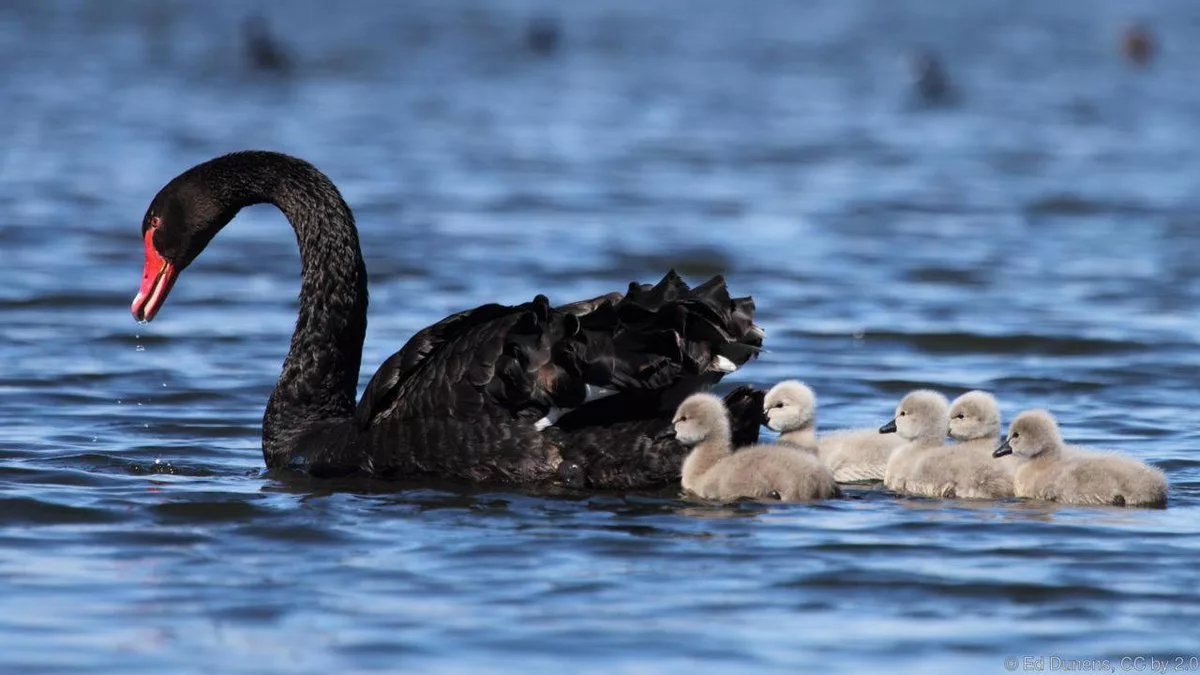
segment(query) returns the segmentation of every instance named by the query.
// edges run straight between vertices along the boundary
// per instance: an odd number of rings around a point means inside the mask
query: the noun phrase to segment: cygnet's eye
[[[685,416],[683,416],[678,419],[678,422],[685,422],[689,419]]]
[[[959,413],[961,414],[956,415],[955,418],[956,419],[965,419],[965,414]]]
[[[1015,432],[1013,432],[1010,436],[1010,440],[1016,439],[1019,437],[1019,433]]]
[[[901,411],[899,414],[899,416],[905,416],[906,414],[906,412],[905,411]]]
[[[774,407],[775,408],[782,408],[786,405],[782,402],[778,402]]]

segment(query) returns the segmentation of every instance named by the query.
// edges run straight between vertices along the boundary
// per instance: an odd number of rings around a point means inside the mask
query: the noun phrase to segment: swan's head
[[[231,206],[207,169],[219,159],[192,168],[174,179],[160,190],[148,208],[142,222],[142,235],[145,259],[141,285],[131,307],[134,318],[140,321],[152,320],[164,302],[179,274],[202,252],[214,235],[233,218],[242,205]]]
[[[948,411],[949,405],[947,399],[939,393],[931,390],[918,390],[908,393],[896,408],[895,418],[879,429],[881,433],[895,432],[904,439],[911,440],[922,438],[944,438],[948,431]]]
[[[130,309],[137,320],[152,320],[161,307],[179,274],[202,252],[211,240],[244,206],[268,202],[276,204],[292,219],[289,210],[312,213],[321,218],[338,217],[349,220],[352,229],[353,218],[335,186],[311,164],[283,154],[263,151],[245,151],[224,155],[192,167],[166,184],[153,199],[142,221],[145,263],[141,285]],[[301,240],[301,249],[308,242]]]
[[[795,380],[788,380],[777,384],[768,392],[764,400],[763,423],[773,431],[786,432],[805,428],[813,424],[816,402],[812,389],[803,383]]]
[[[994,396],[985,391],[973,390],[958,397],[951,405],[949,415],[949,433],[955,440],[964,441],[990,437],[995,438],[1000,432],[999,406]]]
[[[726,409],[721,399],[713,395],[705,393],[697,393],[685,399],[678,408],[672,421],[675,436],[680,443],[687,446],[698,444],[718,434],[728,437],[730,433],[730,426]]]
[[[1031,410],[1019,414],[1010,425],[1007,437],[993,454],[994,458],[1012,454],[1025,459],[1033,458],[1060,447],[1062,443],[1060,431],[1054,417],[1046,410]]]

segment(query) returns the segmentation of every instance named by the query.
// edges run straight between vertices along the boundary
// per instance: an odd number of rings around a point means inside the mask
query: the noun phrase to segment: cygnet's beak
[[[1002,444],[993,452],[993,458],[998,458],[1012,454],[1013,451],[1010,444],[1009,439],[1006,438]]]
[[[676,432],[674,424],[670,424],[653,437],[655,441],[664,441],[674,439],[676,436]]]
[[[763,426],[770,428],[770,422],[769,413],[768,409],[763,409],[761,414],[760,423]]]
[[[891,433],[895,433],[897,430],[896,421],[894,418],[879,428],[879,432],[882,434]]]

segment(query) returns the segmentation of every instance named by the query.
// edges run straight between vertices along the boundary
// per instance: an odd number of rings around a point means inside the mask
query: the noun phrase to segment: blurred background
[[[928,659],[1000,670],[1003,657],[1054,653],[1073,658],[1200,654],[1198,637],[1178,628],[1198,614],[1197,316],[1200,227],[1200,3],[1096,1],[557,2],[505,0],[293,2],[5,1],[0,22],[0,404],[0,663],[79,670],[482,668],[646,670],[725,669],[917,670]],[[674,494],[547,496],[458,486],[300,486],[261,475],[259,424],[294,322],[299,258],[285,219],[270,207],[248,208],[183,276],[154,326],[137,326],[127,312],[143,267],[139,225],[151,197],[176,173],[216,155],[252,147],[305,157],[331,176],[356,212],[372,286],[362,382],[416,330],[453,312],[488,302],[522,303],[540,292],[560,303],[655,280],[673,266],[692,282],[723,272],[735,294],[754,294],[770,351],[725,384],[807,379],[819,393],[823,427],[879,426],[909,388],[991,389],[1008,418],[1028,406],[1053,409],[1070,441],[1120,448],[1167,471],[1173,507],[1164,512],[898,500],[868,489],[837,505],[762,508],[687,505]]]

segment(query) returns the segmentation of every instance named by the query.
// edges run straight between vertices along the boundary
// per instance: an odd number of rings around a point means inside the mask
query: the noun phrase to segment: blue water
[[[254,72],[242,50],[243,3],[29,1],[0,4],[0,340],[0,657],[4,671],[235,672],[285,671],[867,671],[1004,670],[1005,657],[1120,658],[1200,656],[1200,429],[1200,141],[1200,5],[1183,0],[1135,6],[1122,2],[602,2],[264,3],[270,25],[291,59],[290,73]],[[755,294],[771,351],[722,385],[804,378],[818,391],[822,426],[879,426],[909,388],[991,389],[1007,419],[1028,406],[1053,409],[1070,441],[1119,449],[1162,468],[1172,483],[1167,511],[894,498],[878,488],[853,489],[848,500],[806,506],[708,505],[663,493],[561,495],[449,485],[287,483],[262,474],[258,424],[292,331],[299,265],[293,234],[274,209],[248,208],[183,275],[156,322],[140,327],[128,315],[143,265],[139,223],[151,196],[177,172],[220,153],[245,148],[279,149],[311,160],[337,182],[357,214],[371,280],[371,313],[361,382],[416,330],[454,311],[491,301],[522,302],[542,291],[560,303],[656,279],[671,266],[693,281],[723,271],[735,292]],[[955,90],[953,105],[929,105],[916,98],[904,55],[919,46],[939,53]],[[1119,56],[1118,37],[1134,8],[1161,39],[1152,67],[1137,70]],[[558,52],[543,57],[525,48],[526,22],[549,14],[562,26]]]

